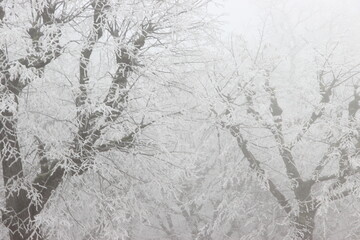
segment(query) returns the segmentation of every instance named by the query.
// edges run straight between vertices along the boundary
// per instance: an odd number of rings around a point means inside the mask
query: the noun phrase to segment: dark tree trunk
[[[9,233],[11,240],[36,239],[40,240],[39,234],[31,225],[34,218],[34,211],[35,209],[27,195],[27,191],[23,189],[17,190],[15,186],[24,176],[19,146],[16,129],[17,120],[11,112],[6,110],[1,113],[0,130],[0,159],[2,163],[4,184],[6,189],[5,206],[7,210],[2,212],[2,220],[4,225],[10,230]]]
[[[301,206],[300,207],[300,211],[298,215],[295,219],[294,223],[293,223],[296,230],[296,239],[307,240],[313,240],[313,234],[315,227],[315,219],[317,208],[312,205],[314,204],[312,204],[307,203]]]

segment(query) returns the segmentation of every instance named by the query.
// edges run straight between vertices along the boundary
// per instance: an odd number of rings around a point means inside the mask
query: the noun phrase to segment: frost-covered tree
[[[283,213],[290,229],[286,237],[292,239],[313,239],[322,231],[316,228],[317,217],[323,215],[334,203],[350,196],[358,196],[359,180],[359,151],[360,137],[358,112],[360,108],[359,101],[359,54],[348,33],[341,32],[342,29],[322,28],[310,21],[307,29],[294,27],[302,24],[303,19],[293,18],[300,21],[293,25],[290,17],[283,18],[275,11],[286,8],[285,4],[279,7],[269,11],[259,27],[259,36],[256,41],[249,36],[234,38],[228,46],[228,58],[222,62],[229,63],[232,58],[232,64],[217,64],[209,76],[205,95],[209,103],[209,111],[217,121],[217,126],[222,127],[224,136],[231,136],[241,154],[239,161],[243,159],[264,188],[269,192]],[[273,233],[274,238],[285,237],[281,232]],[[231,145],[229,137],[226,141]],[[289,21],[287,26],[284,20]]]
[[[156,196],[166,189],[168,147],[172,142],[164,137],[167,121],[187,107],[181,103],[186,96],[177,100],[173,97],[183,88],[179,79],[186,80],[187,74],[180,75],[179,67],[189,70],[186,64],[196,52],[192,42],[207,24],[205,16],[207,1],[198,0],[182,1],[85,0],[71,1],[43,0],[22,1],[0,0],[0,73],[1,84],[0,91],[0,143],[3,181],[1,206],[2,222],[0,238],[5,239],[9,236],[11,240],[32,239],[107,239],[132,238],[134,221],[145,222],[147,211],[141,206],[154,201],[150,195]]]

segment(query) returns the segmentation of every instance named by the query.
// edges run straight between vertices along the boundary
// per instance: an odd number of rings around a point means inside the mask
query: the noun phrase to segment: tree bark
[[[296,239],[307,240],[313,240],[313,232],[315,228],[315,211],[311,211],[307,212],[300,212],[298,216],[296,218],[294,223],[296,231]]]
[[[1,113],[2,117],[0,123],[0,143],[1,155],[0,159],[2,163],[4,184],[6,189],[6,199],[5,203],[6,211],[3,211],[2,216],[2,220],[4,224],[9,230],[9,235],[11,240],[21,240],[25,239],[30,240],[35,239],[40,240],[41,238],[39,230],[35,230],[32,226],[32,222],[34,219],[34,215],[35,207],[27,196],[27,193],[25,189],[18,190],[16,185],[21,182],[23,177],[24,177],[23,168],[16,129],[17,122],[12,112],[6,110]]]
[[[299,205],[299,213],[295,217],[293,222],[293,226],[294,226],[296,231],[295,234],[296,238],[294,239],[309,240],[313,240],[313,234],[315,227],[315,221],[316,213],[319,207],[319,203],[310,196],[306,199],[305,199],[298,201]]]

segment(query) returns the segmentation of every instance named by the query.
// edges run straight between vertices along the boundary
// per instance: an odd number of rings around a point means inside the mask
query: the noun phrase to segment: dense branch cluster
[[[77,239],[90,240],[120,239],[131,240],[143,239],[200,240],[235,239],[314,239],[319,233],[319,218],[324,219],[331,206],[339,206],[359,193],[360,164],[358,160],[360,144],[359,112],[360,104],[358,56],[351,58],[355,53],[344,54],[346,46],[332,40],[320,47],[307,34],[308,28],[301,29],[304,20],[300,17],[294,28],[278,18],[280,3],[269,10],[269,15],[264,18],[257,37],[245,36],[232,37],[229,45],[220,35],[211,14],[211,0],[32,0],[28,1],[0,0],[0,154],[2,183],[0,187],[0,237],[15,240]]]

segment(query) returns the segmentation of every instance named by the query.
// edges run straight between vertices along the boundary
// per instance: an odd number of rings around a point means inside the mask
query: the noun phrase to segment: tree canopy
[[[222,29],[225,23],[214,9],[221,9],[222,1],[198,0],[80,0],[72,1],[50,0],[0,0],[0,158],[1,162],[0,207],[1,213],[0,238],[13,240],[84,239],[132,239],[211,240],[228,239],[359,239],[358,208],[360,165],[358,159],[360,140],[358,111],[360,107],[358,34],[354,34],[357,25],[348,23],[357,20],[350,7],[332,2],[313,4],[309,1],[241,1],[245,9],[254,3],[246,17],[258,14],[253,29],[230,35]]]

